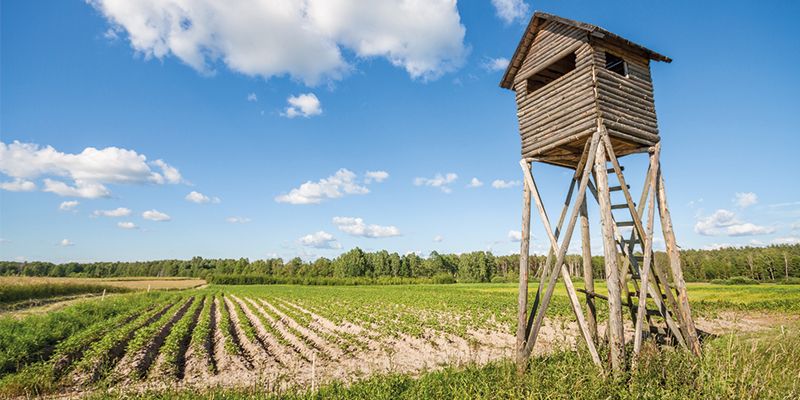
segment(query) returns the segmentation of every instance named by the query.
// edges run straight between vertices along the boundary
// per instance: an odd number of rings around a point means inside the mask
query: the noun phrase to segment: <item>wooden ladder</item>
[[[614,194],[619,192],[630,198],[630,186],[626,184],[623,174],[624,166],[618,165],[619,173],[616,168],[607,168],[607,174],[616,176],[619,183],[617,186],[610,186],[609,191],[612,198],[612,223],[614,224],[615,240],[623,262],[620,273],[620,285],[624,298],[623,305],[628,308],[633,325],[636,325],[639,298],[645,291],[647,297],[645,319],[649,332],[660,338],[666,343],[675,343],[685,346],[684,336],[680,329],[681,325],[676,296],[669,284],[665,271],[655,263],[654,254],[651,248],[649,260],[651,271],[647,282],[642,282],[642,274],[645,246],[627,200],[623,198],[621,203],[614,204]],[[641,222],[644,212],[644,207],[648,193],[644,190],[640,202],[631,204],[636,208],[637,217]],[[622,231],[630,229],[630,234],[625,238]],[[644,290],[643,284],[650,286],[650,290]],[[652,291],[657,293],[657,299],[653,297]]]

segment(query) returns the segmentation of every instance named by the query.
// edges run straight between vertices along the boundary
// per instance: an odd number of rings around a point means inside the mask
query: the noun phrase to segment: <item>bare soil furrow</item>
[[[315,348],[323,358],[334,359],[338,359],[344,356],[343,352],[338,347],[332,346],[315,332],[304,327],[270,303],[262,299],[262,303],[271,309],[279,317],[282,322],[296,331],[306,338],[306,342]]]
[[[245,366],[249,369],[253,369],[255,367],[253,357],[254,356],[249,349],[244,347],[243,343],[248,343],[238,324],[238,319],[235,311],[227,299],[223,295],[221,307],[225,307],[230,321],[229,326],[230,332],[230,337],[234,344],[238,349]]]
[[[205,303],[205,302],[210,301],[207,297],[202,299],[203,304],[199,306],[191,317],[191,321],[187,331],[183,338],[180,339],[179,345],[179,349],[176,361],[176,365],[177,369],[175,378],[180,380],[184,378],[187,356],[187,354],[191,339],[191,334],[198,322],[198,319]]]
[[[107,352],[103,356],[102,360],[98,360],[94,365],[89,368],[88,377],[81,373],[77,373],[73,375],[71,380],[76,381],[80,384],[97,382],[106,376],[106,374],[113,370],[119,362],[125,355],[125,350],[128,344],[133,338],[137,330],[142,327],[147,326],[151,324],[163,316],[175,303],[171,303],[164,306],[159,311],[148,318],[136,328],[131,330],[123,339],[119,341]]]
[[[270,323],[273,328],[289,343],[292,348],[304,361],[309,362],[316,358],[313,349],[306,345],[306,343],[291,333],[283,323],[268,313],[259,302],[250,300],[251,304],[253,304],[257,311],[263,315]]]
[[[363,334],[364,330],[354,326],[350,327],[345,325],[341,326],[326,318],[296,304],[286,300],[281,300],[284,304],[312,317],[311,327],[319,330],[329,335],[337,337],[340,341],[346,344],[352,344],[361,349],[369,348],[371,339],[368,335],[358,336]]]
[[[225,348],[224,344],[226,339],[221,329],[220,322],[222,315],[220,308],[221,306],[218,298],[215,298],[213,303],[214,309],[212,313],[213,319],[213,349],[214,359],[216,363],[217,376],[238,375],[247,370],[241,357],[237,355],[228,353]]]
[[[269,354],[273,356],[280,365],[293,371],[299,368],[303,365],[303,359],[297,355],[298,354],[286,346],[281,345],[277,338],[270,334],[259,318],[254,314],[252,309],[247,305],[253,301],[250,299],[243,300],[234,296],[230,296],[241,306],[243,311],[258,333],[257,337],[264,348]]]
[[[125,378],[139,380],[145,377],[150,367],[156,359],[167,335],[172,327],[186,312],[195,299],[191,296],[185,303],[178,308],[172,316],[157,332],[147,345],[135,354],[126,354],[123,360],[119,363],[115,369],[115,380],[124,380]]]
[[[247,336],[243,330],[243,324],[251,324],[250,319],[240,320],[239,315],[236,310],[239,305],[237,299],[231,299],[231,296],[224,296],[224,300],[232,320],[232,325],[239,343],[244,351],[243,353],[248,355],[254,366],[258,366],[258,371],[261,373],[270,371],[274,372],[279,366],[274,356],[267,350],[266,346],[262,346],[258,343],[253,343]]]

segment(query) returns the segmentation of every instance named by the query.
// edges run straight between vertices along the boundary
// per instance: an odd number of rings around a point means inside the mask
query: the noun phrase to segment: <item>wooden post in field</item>
[[[528,281],[529,259],[530,222],[531,210],[531,190],[527,185],[523,185],[523,200],[522,225],[520,245],[519,286],[518,301],[518,322],[516,338],[516,360],[518,373],[522,374],[527,366],[528,358],[524,353],[526,336],[527,317]],[[523,160],[524,168],[530,168],[530,164]]]

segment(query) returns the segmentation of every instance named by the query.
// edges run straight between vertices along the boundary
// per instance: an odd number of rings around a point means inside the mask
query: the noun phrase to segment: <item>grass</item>
[[[563,351],[533,359],[527,373],[521,377],[517,376],[514,365],[506,360],[482,366],[471,365],[464,368],[452,368],[426,373],[417,378],[401,374],[376,376],[350,385],[334,383],[315,391],[289,391],[278,393],[265,393],[262,388],[227,390],[220,389],[153,392],[130,394],[112,392],[94,395],[93,399],[117,398],[146,399],[213,399],[217,400],[274,399],[510,399],[650,399],[657,400],[684,399],[791,399],[800,397],[800,326],[795,325],[757,334],[729,335],[706,342],[702,357],[696,358],[683,351],[657,351],[645,347],[637,369],[616,378],[604,376],[584,352]]]

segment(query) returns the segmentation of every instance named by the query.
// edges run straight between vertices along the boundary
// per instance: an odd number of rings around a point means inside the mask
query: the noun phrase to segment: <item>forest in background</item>
[[[248,276],[255,283],[304,283],[303,278],[339,278],[394,279],[396,283],[420,279],[437,283],[466,282],[513,282],[518,278],[519,255],[496,256],[489,252],[479,251],[460,254],[442,254],[435,252],[424,258],[412,253],[402,255],[385,251],[365,252],[358,247],[332,259],[322,258],[307,262],[299,258],[287,260],[276,258],[251,261],[245,258],[235,259],[205,259],[197,256],[189,260],[166,260],[127,262],[61,263],[0,261],[0,276],[96,277],[127,277],[140,276],[163,277],[196,277],[223,283],[221,276]],[[681,250],[684,277],[689,281],[705,281],[743,277],[757,281],[777,281],[800,277],[800,245],[775,245],[766,247],[744,247],[709,250]],[[567,255],[565,262],[571,275],[577,277],[583,276],[583,264],[581,255]],[[591,258],[595,279],[604,279],[604,263],[602,255]],[[531,260],[531,273],[537,276],[545,262],[546,256],[532,255]],[[668,269],[666,253],[656,252],[656,262]]]

